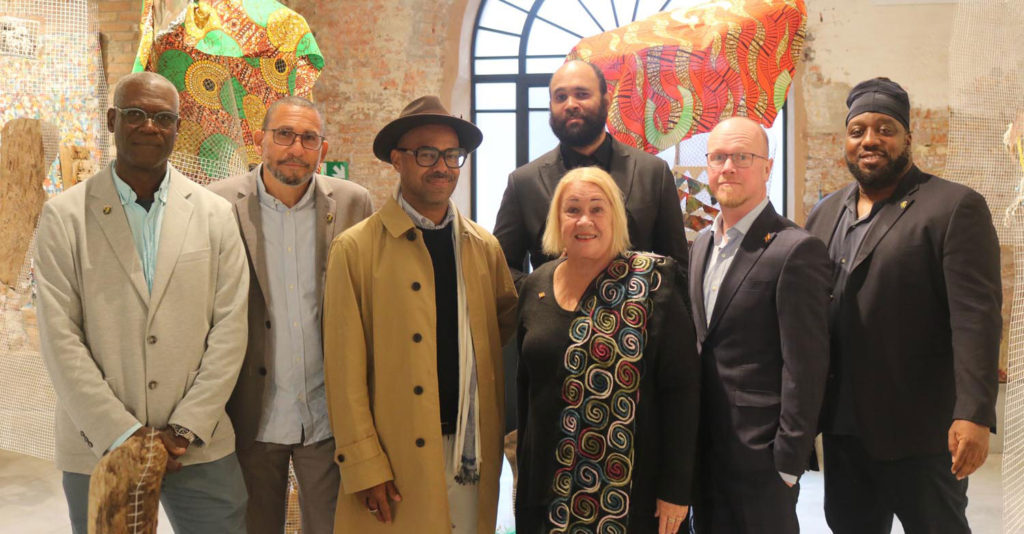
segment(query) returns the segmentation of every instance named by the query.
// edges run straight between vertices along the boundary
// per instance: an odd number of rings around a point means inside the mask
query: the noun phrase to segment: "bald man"
[[[716,125],[708,139],[709,186],[721,209],[712,226],[699,235],[692,248],[689,288],[702,364],[702,401],[698,500],[694,505],[694,521],[698,533],[797,533],[799,529],[795,508],[798,494],[798,479],[805,469],[813,444],[828,366],[829,261],[824,244],[777,213],[767,198],[767,185],[773,161],[769,156],[767,134],[757,123],[745,118],[730,118]]]
[[[186,178],[168,164],[179,124],[177,91],[169,81],[154,73],[136,73],[121,80],[106,118],[117,149],[117,160],[99,173],[47,202],[40,217],[35,262],[42,355],[56,391],[56,465],[62,472],[73,532],[86,534],[90,474],[100,458],[132,436],[156,430],[169,453],[160,499],[176,533],[245,533],[246,490],[234,448],[234,431],[224,408],[237,378],[246,347],[248,270],[240,235],[229,203]]]

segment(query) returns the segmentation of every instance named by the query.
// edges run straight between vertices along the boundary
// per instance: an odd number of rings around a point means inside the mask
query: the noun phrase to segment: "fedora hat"
[[[438,97],[430,95],[418,98],[410,103],[403,109],[398,118],[390,122],[379,131],[373,143],[373,153],[379,159],[387,163],[391,162],[390,156],[391,150],[395,148],[399,139],[408,131],[419,126],[430,124],[440,124],[452,127],[457,133],[461,147],[471,152],[479,146],[482,140],[482,132],[472,123],[450,114],[444,107]]]

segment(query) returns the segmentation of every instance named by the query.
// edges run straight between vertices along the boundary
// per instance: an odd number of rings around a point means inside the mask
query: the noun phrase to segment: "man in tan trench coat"
[[[339,532],[487,533],[494,533],[501,461],[504,416],[501,346],[513,329],[517,295],[499,244],[491,234],[459,214],[450,198],[467,155],[479,145],[483,135],[473,124],[450,115],[435,96],[417,98],[379,132],[373,145],[376,157],[393,165],[400,175],[400,187],[379,211],[335,239],[329,252],[324,307],[324,358],[328,408],[336,443],[335,459],[342,473],[334,528]]]

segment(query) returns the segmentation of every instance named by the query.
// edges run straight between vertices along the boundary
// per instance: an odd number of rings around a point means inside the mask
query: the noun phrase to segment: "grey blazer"
[[[152,291],[147,288],[138,254],[109,167],[45,203],[40,219],[35,260],[41,352],[56,390],[56,463],[59,470],[88,474],[109,446],[135,423],[161,428],[174,423],[191,429],[205,445],[190,447],[181,460],[185,465],[215,461],[234,451],[234,432],[224,408],[243,359],[246,335],[245,299],[249,280],[242,243],[227,203],[171,168]]]
[[[235,218],[243,236],[251,280],[248,302],[249,332],[244,362],[238,381],[227,405],[227,410],[236,429],[237,447],[241,450],[252,445],[256,438],[263,404],[263,396],[267,373],[266,355],[272,350],[270,331],[276,326],[271,323],[267,307],[268,302],[266,257],[260,215],[260,207],[256,180],[260,180],[261,164],[248,173],[209,184],[209,189],[231,202]],[[318,293],[323,291],[327,252],[334,237],[371,214],[373,210],[371,197],[366,189],[354,183],[314,173],[313,181],[316,216],[316,264],[319,272]]]

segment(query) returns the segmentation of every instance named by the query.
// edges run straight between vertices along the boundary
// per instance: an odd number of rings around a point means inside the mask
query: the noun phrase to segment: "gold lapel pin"
[[[546,293],[542,291],[538,293],[538,297],[539,299],[543,299],[546,295]]]
[[[769,244],[774,237],[775,233],[769,233],[764,236],[764,242],[765,244]]]
[[[329,214],[326,215],[326,221],[329,223],[333,222],[334,218],[334,215],[329,213]]]
[[[111,207],[109,206],[104,206],[102,211],[105,215],[111,213]]]
[[[900,207],[901,209],[905,209],[909,203],[905,200],[900,203]]]

